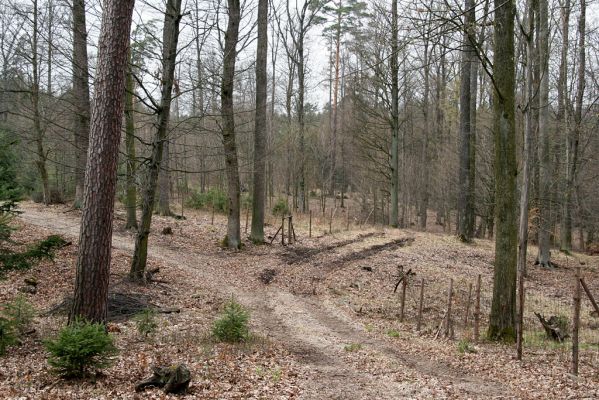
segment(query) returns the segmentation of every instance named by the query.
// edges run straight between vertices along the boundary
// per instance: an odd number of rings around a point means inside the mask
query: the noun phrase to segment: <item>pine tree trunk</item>
[[[267,112],[267,85],[268,27],[268,0],[259,0],[258,9],[258,31],[256,63],[256,107],[254,141],[254,164],[252,214],[251,233],[251,240],[257,243],[262,243],[264,240],[264,216],[266,187],[265,183],[266,179],[266,158]]]
[[[89,138],[90,122],[90,100],[88,76],[87,34],[85,10],[85,0],[74,0],[72,8],[73,28],[73,92],[76,110],[74,129],[74,137],[76,161],[75,166],[75,196],[74,205],[81,208],[83,197],[83,188]]]
[[[171,216],[172,212],[170,208],[170,193],[171,185],[170,162],[170,143],[168,137],[164,141],[163,146],[162,157],[158,179],[158,192],[159,190],[157,213],[162,216]]]
[[[493,125],[495,156],[495,211],[496,229],[493,295],[488,333],[488,337],[493,340],[513,341],[515,337],[516,310],[517,240],[518,227],[517,222],[517,209],[516,186],[517,171],[515,129],[515,74],[514,51],[514,26],[515,6],[514,1],[495,0],[495,22],[493,81],[494,85],[493,100]]]
[[[99,50],[95,86],[95,97],[91,117],[90,142],[85,178],[83,204],[83,212],[80,232],[73,305],[69,317],[70,323],[78,316],[96,322],[105,322],[107,315],[107,300],[110,271],[112,228],[118,154],[124,109],[124,93],[130,30],[134,0],[105,0],[99,42]]]
[[[225,42],[223,62],[223,71],[221,93],[221,111],[223,119],[223,141],[225,156],[228,192],[228,209],[227,242],[228,248],[239,249],[241,245],[240,232],[240,184],[234,119],[233,98],[236,52],[236,48],[238,40],[240,16],[240,0],[228,0],[228,24],[225,36]]]

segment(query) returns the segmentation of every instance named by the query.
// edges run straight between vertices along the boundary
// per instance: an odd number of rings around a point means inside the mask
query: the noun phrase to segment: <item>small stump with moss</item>
[[[153,367],[153,375],[148,378],[137,383],[135,387],[135,392],[140,392],[149,387],[156,387],[163,388],[165,393],[184,393],[188,388],[191,381],[191,373],[185,364],[177,364],[172,366],[162,367],[157,366]]]

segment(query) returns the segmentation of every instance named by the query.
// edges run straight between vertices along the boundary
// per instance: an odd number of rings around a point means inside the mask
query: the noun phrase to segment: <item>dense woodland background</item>
[[[225,246],[240,248],[240,209],[252,208],[252,239],[263,242],[264,208],[299,213],[334,213],[349,206],[356,220],[426,230],[435,224],[469,242],[475,237],[497,237],[496,268],[508,271],[502,288],[510,293],[508,310],[515,310],[516,239],[525,250],[526,239],[539,244],[538,263],[551,267],[550,248],[585,250],[594,244],[599,215],[596,101],[598,97],[595,7],[584,0],[508,2],[371,1],[238,2],[201,1],[136,2],[129,46],[119,35],[98,35],[102,7],[97,1],[5,1],[0,8],[0,136],[7,159],[6,167],[24,194],[42,203],[68,202],[85,209],[83,227],[92,226],[93,207],[86,208],[84,172],[103,179],[103,161],[88,163],[109,141],[93,141],[88,150],[89,131],[105,122],[104,111],[121,113],[121,122],[111,120],[112,127],[123,127],[119,148],[116,197],[128,210],[127,227],[139,229],[130,277],[143,280],[152,213],[179,216],[187,207],[214,208],[229,215]],[[98,40],[105,46],[129,53],[125,77],[119,74],[117,60],[103,71],[97,66]],[[98,93],[124,79],[122,100],[118,91],[98,100]],[[88,185],[89,196],[105,187]],[[119,19],[127,9],[112,10]]]

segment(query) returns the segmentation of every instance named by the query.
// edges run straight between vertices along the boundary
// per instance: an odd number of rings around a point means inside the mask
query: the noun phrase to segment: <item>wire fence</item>
[[[396,292],[398,315],[403,323],[412,324],[423,333],[437,337],[445,337],[472,342],[485,340],[489,322],[493,290],[491,278],[487,277],[432,279],[411,277],[405,272],[405,279],[399,282]],[[563,356],[564,362],[571,363],[573,359],[573,328],[575,324],[574,305],[576,274],[569,269],[567,278],[559,282],[557,287],[550,288],[530,282],[526,282],[522,331],[524,358],[527,352],[536,352],[544,350],[554,351]],[[599,315],[583,289],[581,294],[578,342],[580,362],[590,366],[599,373]],[[546,320],[551,320],[552,324],[564,337],[563,341],[552,338],[541,322],[539,316]],[[596,299],[599,294],[599,282],[587,281],[588,289]],[[476,285],[479,278],[481,285]]]

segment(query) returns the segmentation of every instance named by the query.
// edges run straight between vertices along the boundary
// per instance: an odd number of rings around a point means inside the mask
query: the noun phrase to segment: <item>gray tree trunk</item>
[[[168,138],[168,128],[174,79],[179,31],[179,25],[181,18],[181,0],[168,0],[166,7],[163,34],[162,65],[161,98],[157,119],[157,123],[150,161],[148,167],[148,175],[142,199],[142,213],[139,228],[136,237],[135,246],[129,276],[131,280],[139,282],[145,281],[145,272],[147,260],[147,248],[159,174],[161,168],[163,147]]]
[[[572,246],[572,209],[574,206],[572,199],[575,191],[579,151],[579,143],[582,118],[582,110],[585,86],[586,48],[585,44],[586,34],[586,0],[580,0],[581,8],[578,26],[578,37],[577,84],[574,114],[574,126],[569,129],[567,133],[566,152],[565,163],[566,161],[566,186],[564,192],[564,197],[562,214],[561,235],[560,245],[563,250],[571,250]]]
[[[391,206],[390,225],[394,227],[398,227],[399,221],[398,197],[399,197],[399,107],[399,71],[398,28],[398,0],[392,0],[391,45],[391,63],[390,67],[391,73],[391,128],[392,132],[391,151]]]
[[[538,32],[537,38],[538,46],[537,53],[540,78],[538,93],[538,131],[539,143],[538,147],[539,169],[539,222],[537,263],[545,268],[551,266],[550,253],[551,208],[551,190],[552,168],[550,156],[550,148],[551,136],[549,130],[549,27],[548,0],[538,0],[538,22],[537,26]]]
[[[474,153],[471,125],[472,111],[472,91],[471,72],[476,56],[474,45],[475,37],[475,9],[473,0],[465,0],[465,24],[463,38],[463,47],[460,80],[460,144],[459,157],[460,161],[459,174],[458,217],[458,235],[462,241],[469,242],[473,239],[474,231],[474,182],[472,182],[473,174],[473,162],[472,157]]]
[[[268,0],[259,0],[258,9],[258,30],[256,64],[256,107],[254,141],[254,164],[252,214],[251,235],[252,242],[260,243],[264,242],[264,216],[266,189],[266,147],[267,125],[267,86],[268,26]]]
[[[233,102],[234,78],[235,73],[236,51],[239,33],[240,11],[240,0],[228,0],[228,24],[225,39],[221,93],[221,110],[223,121],[223,128],[222,132],[225,155],[228,193],[228,213],[227,236],[227,247],[234,249],[239,249],[241,245],[240,232],[240,186],[234,115]]]
[[[493,127],[495,154],[495,210],[496,230],[493,293],[488,333],[488,337],[493,340],[513,341],[515,339],[516,307],[517,247],[518,239],[516,184],[517,172],[515,129],[515,93],[514,28],[515,6],[514,1],[495,0],[493,85]]]
[[[135,132],[134,109],[133,97],[134,87],[133,78],[131,72],[130,60],[131,55],[129,52],[129,66],[126,80],[125,103],[125,144],[127,157],[126,162],[126,194],[125,205],[127,213],[126,229],[137,229],[137,193],[135,180],[137,164],[136,160],[135,143]]]
[[[89,140],[90,120],[90,99],[88,77],[87,31],[86,25],[85,6],[85,0],[74,0],[72,8],[73,28],[73,92],[76,110],[74,129],[74,137],[76,161],[75,170],[75,198],[74,203],[75,207],[81,207],[82,203],[86,161]]]

